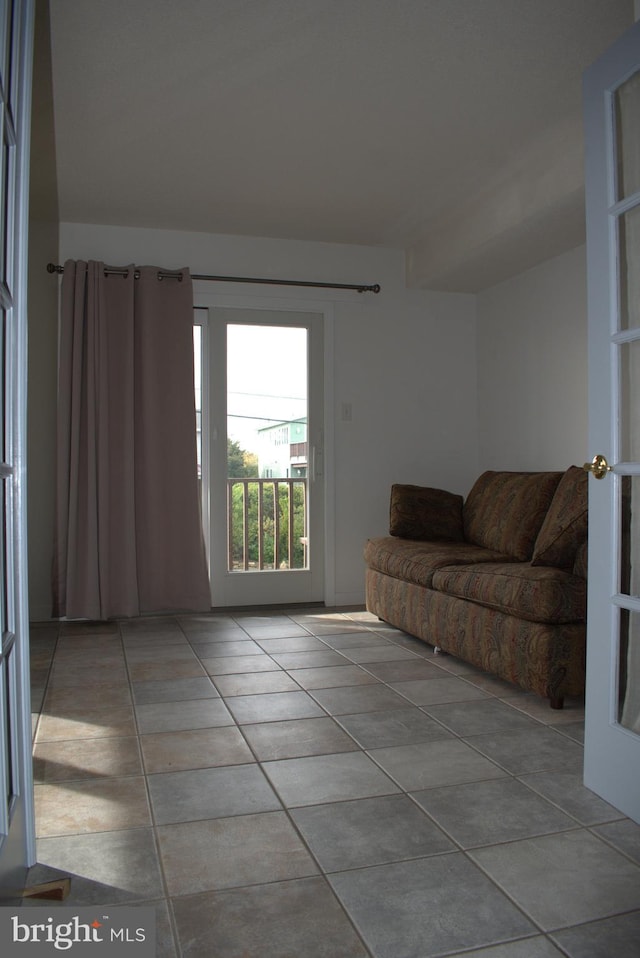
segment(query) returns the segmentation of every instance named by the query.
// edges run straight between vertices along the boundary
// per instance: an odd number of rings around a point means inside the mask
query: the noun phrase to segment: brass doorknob
[[[583,467],[584,470],[591,473],[596,479],[603,479],[612,468],[608,463],[604,455],[597,454],[590,463],[585,463]]]

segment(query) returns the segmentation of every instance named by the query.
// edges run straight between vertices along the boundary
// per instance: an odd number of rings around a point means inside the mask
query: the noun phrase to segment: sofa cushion
[[[427,587],[431,586],[434,573],[439,568],[458,564],[508,561],[508,557],[472,544],[447,542],[424,542],[388,536],[369,539],[365,545],[364,556],[369,568],[408,582]]]
[[[561,569],[548,567],[535,567],[528,563],[482,563],[460,567],[442,567],[434,572],[432,579],[432,588],[448,595],[473,602],[529,621],[556,624],[586,621],[586,584],[585,580]]]
[[[391,489],[390,510],[390,535],[408,539],[435,541],[444,540],[459,541],[463,539],[462,509],[463,497],[444,490],[405,484],[394,484]]]
[[[389,577],[372,570],[367,570],[366,579],[367,609],[382,619],[432,645],[438,645],[458,658],[540,695],[550,697],[584,695],[585,655],[585,623],[552,624],[528,621],[475,603],[461,601],[444,593],[431,591],[426,602],[424,589]]]
[[[570,569],[574,566],[578,546],[586,540],[588,512],[588,475],[584,470],[576,466],[571,466],[561,478],[548,511],[536,540],[531,561],[533,565],[546,566],[553,566]]]
[[[539,532],[561,477],[561,472],[524,473],[487,471],[478,478],[468,496],[463,508],[463,515],[465,539],[469,542],[522,561],[530,559]]]

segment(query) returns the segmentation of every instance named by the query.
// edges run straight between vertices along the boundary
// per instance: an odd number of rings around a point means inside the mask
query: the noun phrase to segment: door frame
[[[614,469],[602,482],[589,477],[589,575],[587,623],[587,659],[584,784],[635,821],[640,821],[640,737],[618,725],[618,639],[621,602],[619,596],[620,512],[621,506],[620,487],[623,475],[638,474],[640,467],[621,463],[616,411],[619,343],[630,338],[617,332],[618,296],[616,215],[624,204],[615,202],[613,166],[613,91],[640,68],[640,21],[628,30],[584,75],[584,102],[587,244],[589,427],[589,455],[604,454]],[[640,600],[623,598],[624,607],[640,609]],[[621,69],[620,63],[630,64],[628,70]]]
[[[7,457],[10,472],[2,481],[9,486],[4,565],[9,562],[12,567],[3,570],[7,584],[7,602],[11,631],[16,635],[10,655],[13,662],[9,676],[9,706],[14,708],[13,726],[8,737],[4,726],[5,702],[0,700],[0,754],[8,745],[14,762],[12,773],[13,800],[6,813],[3,796],[2,831],[0,838],[0,897],[12,897],[23,886],[27,868],[35,862],[36,856],[32,760],[32,723],[31,719],[26,495],[27,439],[27,312],[29,169],[33,47],[35,8],[34,0],[9,0],[13,8],[13,60],[15,148],[13,158],[15,177],[9,188],[6,241],[11,247],[7,270],[12,283],[9,328],[3,360],[5,367],[4,409],[5,433],[9,438]],[[3,789],[6,785],[4,770],[0,776]]]
[[[194,285],[194,307],[211,309],[232,309],[262,311],[315,313],[322,315],[323,329],[323,370],[322,374],[323,396],[322,400],[324,477],[323,488],[323,601],[325,606],[332,606],[335,601],[335,499],[334,432],[334,303],[315,299],[300,299],[299,295],[272,297],[214,291],[208,283],[195,280]],[[204,416],[203,412],[203,482],[210,469],[204,467],[205,455],[209,463],[210,450],[206,445],[217,440],[204,439]],[[212,506],[203,489],[203,516],[212,517]],[[203,377],[203,389],[209,390],[211,385],[207,380],[208,370]],[[219,434],[214,422],[210,427],[214,437]],[[210,544],[207,540],[207,554],[211,556]],[[212,476],[208,475],[209,494]],[[205,539],[209,535],[206,528]]]

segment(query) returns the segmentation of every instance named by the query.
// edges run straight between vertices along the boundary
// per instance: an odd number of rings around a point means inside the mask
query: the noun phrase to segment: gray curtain
[[[56,515],[53,594],[55,616],[98,620],[164,611],[202,611],[210,609],[210,593],[200,514],[196,453],[193,357],[193,293],[189,270],[180,271],[181,278],[159,278],[159,269],[151,267],[128,267],[125,275],[106,274],[103,262],[66,261],[62,286],[58,403]]]

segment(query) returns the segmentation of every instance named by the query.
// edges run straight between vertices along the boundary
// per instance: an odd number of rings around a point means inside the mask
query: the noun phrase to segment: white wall
[[[480,294],[477,299],[479,450],[479,469],[563,469],[572,464],[580,465],[590,456],[587,444],[587,321],[585,248],[581,246]]]
[[[27,506],[28,534],[29,602],[31,621],[43,621],[51,618],[52,608],[51,588],[55,497],[55,470],[57,362],[57,331],[58,307],[57,284],[45,271],[46,262],[57,255],[58,231],[56,223],[32,219],[29,225],[28,354]]]
[[[326,462],[333,475],[335,510],[328,541],[336,543],[330,561],[335,604],[360,604],[364,596],[362,550],[366,537],[387,532],[390,485],[394,482],[422,483],[466,493],[478,472],[475,298],[471,295],[434,293],[405,289],[403,253],[387,249],[79,224],[60,224],[60,259],[97,259],[113,265],[151,264],[172,268],[188,265],[194,273],[271,277],[346,283],[381,283],[380,295],[270,286],[224,285],[225,295],[333,303],[333,352],[327,381],[333,386],[332,402],[333,462]],[[338,416],[344,401],[352,405],[352,420],[344,423]]]
[[[28,288],[28,362],[27,507],[30,616],[33,622],[49,619],[52,610],[51,587],[52,541],[54,521],[54,507],[57,375],[56,371],[58,303],[57,284],[45,270],[46,263],[58,257],[58,213],[48,5],[44,0],[36,0],[31,141]]]

